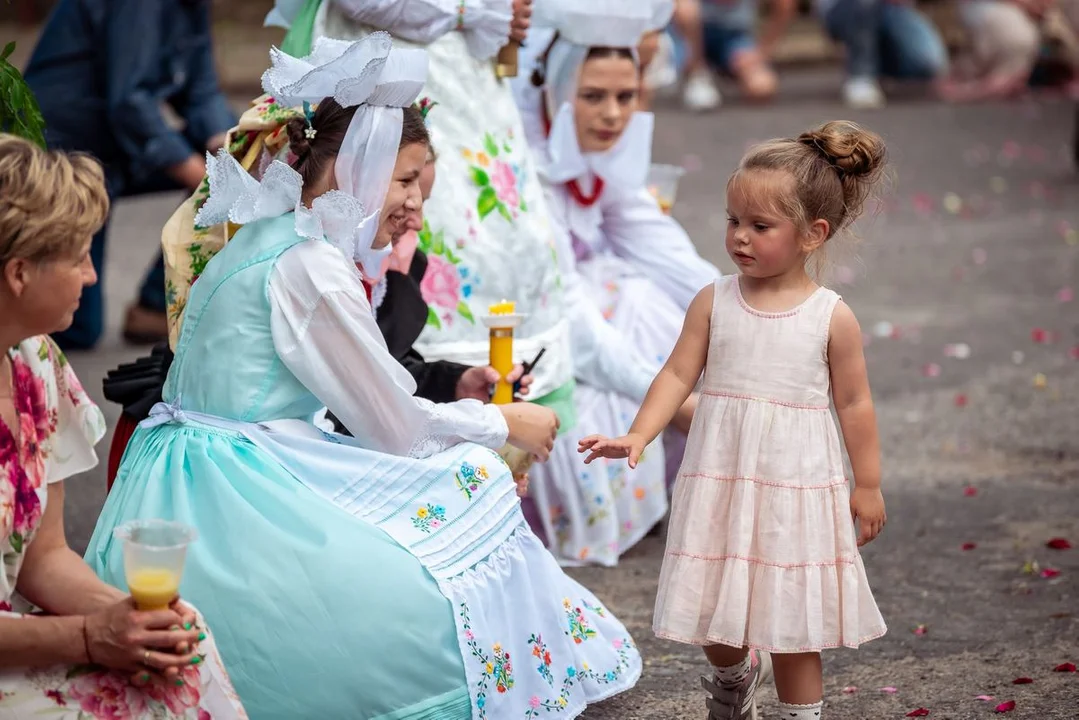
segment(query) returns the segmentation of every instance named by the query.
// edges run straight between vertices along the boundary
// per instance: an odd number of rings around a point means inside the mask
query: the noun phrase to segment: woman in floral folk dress
[[[105,220],[108,204],[101,167],[88,158],[48,153],[22,139],[0,134],[0,346],[7,349],[0,358],[0,577],[0,720],[38,716],[76,720],[91,718],[235,718],[246,717],[197,614],[177,601],[165,611],[139,612],[126,594],[102,582],[66,544],[63,525],[64,479],[96,466],[94,446],[105,433],[104,417],[86,395],[62,353],[45,334],[70,326],[83,287],[97,280],[89,256],[90,239]],[[28,614],[37,607],[45,614]]]

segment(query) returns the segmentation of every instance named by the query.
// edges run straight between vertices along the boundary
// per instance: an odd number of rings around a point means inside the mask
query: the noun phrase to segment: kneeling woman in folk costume
[[[553,438],[556,421],[535,422],[543,408],[519,403],[504,409],[471,401],[435,405],[412,397],[415,382],[385,349],[356,262],[373,269],[419,202],[419,181],[428,141],[419,112],[408,109],[425,82],[427,61],[423,51],[391,50],[389,35],[377,34],[356,43],[319,42],[304,60],[275,52],[263,88],[286,107],[318,103],[308,124],[292,123],[293,166],[274,160],[256,181],[227,153],[212,161],[209,196],[195,221],[204,227],[228,220],[243,226],[208,263],[190,292],[163,402],[134,434],[88,550],[88,558],[103,578],[122,584],[122,561],[111,528],[134,517],[172,517],[197,527],[202,539],[190,552],[182,589],[225,634],[218,642],[240,696],[255,717],[466,718],[529,717],[551,707],[573,718],[592,702],[632,687],[641,672],[641,659],[625,629],[592,594],[564,574],[526,525],[509,471],[494,451],[510,438],[542,457]],[[326,405],[355,437],[322,433],[310,420]]]
[[[559,444],[571,453],[576,450],[577,382],[603,382],[632,397],[643,397],[655,372],[654,364],[641,362],[628,341],[611,328],[592,303],[576,303],[567,289],[548,208],[511,88],[494,56],[527,26],[531,0],[307,0],[297,12],[298,3],[278,2],[272,21],[291,26],[286,44],[303,49],[312,37],[356,38],[385,29],[408,44],[422,44],[431,56],[432,72],[423,94],[440,105],[431,120],[432,138],[440,153],[438,177],[429,203],[425,204],[420,246],[427,253],[428,265],[423,285],[431,313],[416,348],[428,359],[456,361],[471,366],[486,364],[489,350],[488,329],[476,319],[501,300],[511,300],[526,318],[515,334],[516,361],[529,361],[544,354],[534,369],[530,401],[555,409],[561,422]],[[592,533],[563,543],[570,551],[556,553],[563,564],[598,563],[614,566],[620,553],[643,535],[666,510],[666,498],[661,486],[656,494],[660,508],[638,518],[618,517],[614,509],[620,486],[589,471],[589,482],[599,478],[593,494]],[[570,467],[556,471],[567,486],[583,483]],[[663,466],[662,447],[655,447],[651,462]],[[584,313],[591,313],[586,325],[574,326]],[[532,528],[542,529],[541,519],[532,517]],[[586,470],[575,458],[573,467]]]
[[[558,239],[564,286],[578,298],[569,304],[574,331],[600,337],[616,335],[654,375],[661,368],[677,340],[688,305],[698,291],[720,275],[716,267],[702,258],[680,225],[664,213],[646,186],[650,165],[654,119],[651,113],[637,112],[641,81],[636,49],[650,29],[664,25],[671,5],[663,13],[654,0],[543,0],[534,17],[535,35],[545,42],[529,44],[536,63],[513,82]],[[579,430],[564,435],[557,443],[550,462],[534,470],[527,504],[535,501],[551,550],[572,558],[600,544],[610,522],[617,522],[623,552],[663,517],[667,506],[666,486],[676,475],[696,401],[695,395],[682,407],[662,446],[657,442],[634,470],[622,463],[601,461],[585,466],[575,443],[594,427],[610,427],[626,433],[649,385],[625,390],[609,376],[597,375],[577,387]],[[590,328],[586,319],[595,316],[594,308],[601,312],[606,327]],[[596,488],[610,488],[612,503]]]

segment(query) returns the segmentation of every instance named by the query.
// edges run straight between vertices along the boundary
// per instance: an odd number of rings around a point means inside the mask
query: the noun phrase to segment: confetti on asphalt
[[[1065,287],[1060,289],[1056,294],[1056,300],[1061,303],[1066,303],[1071,302],[1074,298],[1073,288],[1069,287]]]
[[[1015,709],[1016,705],[1015,701],[1007,701],[997,705],[995,708],[995,712],[1000,713],[1009,712]]]
[[[1050,579],[1055,578],[1061,575],[1061,571],[1057,569],[1048,567],[1041,571],[1040,576],[1045,579]]]
[[[897,688],[892,686],[880,687],[880,691],[887,694],[894,694],[898,692]]]
[[[944,348],[944,355],[947,357],[959,359],[966,359],[970,357],[971,353],[971,349],[969,345],[965,343],[956,343],[947,345]]]
[[[847,686],[842,689],[842,694],[853,694],[857,692],[858,688],[855,686]]]
[[[1077,672],[1077,668],[1076,664],[1070,662],[1066,662],[1059,665],[1054,668],[1054,672],[1073,673]]]
[[[1047,386],[1048,382],[1047,378],[1043,373],[1039,373],[1034,376],[1033,383],[1035,388],[1043,389]]]
[[[1070,549],[1073,547],[1071,542],[1067,539],[1062,537],[1055,537],[1046,542],[1046,546],[1051,549],[1060,550],[1065,550]]]
[[[930,711],[923,707],[911,711],[906,714],[906,717],[924,717],[929,715]]]
[[[968,551],[976,549],[977,546],[976,543],[971,542],[967,542],[962,544],[961,549],[964,551]]]
[[[966,486],[964,489],[964,495],[968,497],[972,497],[977,495],[978,491],[976,487],[970,486]]]
[[[922,636],[928,634],[928,629],[927,625],[923,624],[918,624],[913,630],[913,634],[918,636]]]
[[[1012,684],[1017,685],[1027,684],[1031,684],[1035,681],[1029,677],[1018,677],[1012,681]]]

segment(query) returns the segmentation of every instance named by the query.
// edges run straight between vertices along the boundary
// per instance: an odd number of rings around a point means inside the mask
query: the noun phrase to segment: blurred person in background
[[[150,193],[196,189],[205,174],[204,152],[217,150],[236,120],[219,88],[212,54],[209,0],[59,0],[45,26],[24,75],[37,98],[46,122],[46,139],[51,148],[92,153],[105,167],[109,200]],[[167,338],[166,301],[163,263],[160,252],[144,278],[136,302],[127,308],[123,331],[127,341],[152,344]],[[104,330],[105,316],[103,279],[107,224],[93,238],[91,258],[101,282],[86,289],[72,326],[54,337],[63,349],[90,349],[98,343]],[[175,129],[162,110],[167,103],[184,122],[183,129]]]
[[[769,59],[778,41],[782,36],[797,8],[795,0],[773,0],[769,5],[767,22],[758,37],[756,27],[761,8],[757,0],[677,0],[672,25],[679,48],[675,55],[683,55],[682,71],[685,82],[682,93],[683,102],[687,108],[697,111],[712,110],[720,105],[721,97],[712,74],[717,71],[734,79],[741,93],[749,100],[766,101],[775,95],[778,81]]]
[[[843,100],[852,108],[880,108],[885,104],[885,96],[880,84],[881,77],[899,80],[937,81],[942,79],[948,67],[948,55],[941,36],[930,20],[915,8],[913,0],[816,0],[816,10],[830,36],[845,48],[847,77],[843,89]]]
[[[957,64],[963,69],[944,86],[944,96],[951,101],[972,101],[1013,96],[1024,91],[1031,82],[1033,73],[1046,45],[1054,43],[1061,49],[1061,56],[1070,68],[1070,90],[1076,90],[1075,70],[1079,65],[1079,44],[1076,40],[1076,30],[1079,26],[1079,3],[1075,0],[958,0],[959,15],[968,34],[969,48]]]

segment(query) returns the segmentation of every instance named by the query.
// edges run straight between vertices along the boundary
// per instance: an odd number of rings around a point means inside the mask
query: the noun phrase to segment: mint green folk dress
[[[626,630],[591,593],[564,574],[524,521],[512,476],[493,450],[472,442],[444,443],[423,457],[393,455],[364,448],[364,441],[323,432],[308,421],[325,405],[337,414],[340,398],[317,398],[281,360],[272,331],[271,276],[283,256],[303,250],[307,257],[335,255],[324,268],[310,267],[311,278],[343,272],[335,263],[351,264],[326,242],[301,238],[291,213],[246,224],[209,264],[191,290],[182,332],[161,403],[133,435],[87,552],[87,560],[105,581],[125,588],[121,550],[112,530],[128,520],[159,517],[194,525],[200,537],[190,549],[181,591],[207,618],[232,681],[252,718],[359,718],[383,720],[435,720],[576,717],[587,704],[633,687],[642,662]],[[391,382],[390,377],[357,376],[354,382]],[[364,293],[357,274],[355,292]]]

